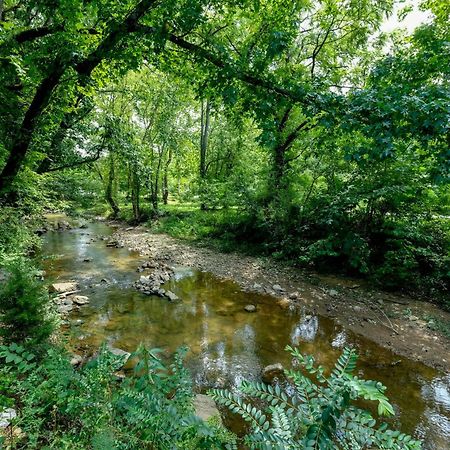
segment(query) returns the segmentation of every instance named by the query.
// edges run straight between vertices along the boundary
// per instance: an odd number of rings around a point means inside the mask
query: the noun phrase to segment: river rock
[[[274,284],[272,287],[272,289],[276,292],[281,293],[279,292],[284,292],[285,290],[278,284]]]
[[[4,429],[10,426],[12,420],[17,417],[17,414],[15,409],[11,408],[7,408],[0,412],[0,429]]]
[[[300,296],[298,292],[293,292],[289,295],[289,299],[294,300],[300,299],[299,298]]]
[[[71,304],[62,304],[58,306],[58,312],[63,315],[65,315],[72,311],[73,309],[73,305]]]
[[[71,298],[73,302],[74,303],[81,306],[89,303],[89,299],[87,296],[75,295],[76,296],[72,296]]]
[[[257,309],[255,305],[249,304],[244,307],[245,311],[251,313],[256,312],[256,308]]]
[[[269,365],[264,368],[262,372],[262,379],[265,383],[270,384],[276,379],[283,379],[285,376],[283,367],[281,363],[274,363],[276,364]]]
[[[289,309],[290,305],[291,307],[291,302],[290,300],[286,298],[282,298],[277,301],[278,306],[280,306],[280,308],[284,310]]]
[[[83,361],[83,357],[77,354],[74,354],[70,360],[70,364],[74,367],[77,367],[81,365]]]
[[[58,282],[60,283],[55,283],[51,285],[50,284],[49,291],[52,293],[65,293],[78,290],[78,284],[75,282]]]
[[[174,302],[179,300],[179,298],[176,294],[171,291],[167,291],[166,290],[165,295],[169,300],[169,301]]]
[[[110,346],[109,351],[114,355],[120,357],[122,357],[123,361],[123,364],[125,364],[128,360],[131,355],[132,354],[119,348],[111,347]]]
[[[206,395],[202,394],[197,394],[194,399],[195,414],[203,420],[206,421],[214,417],[218,417],[220,420],[220,413],[216,405],[214,400],[210,397]]]
[[[337,297],[339,295],[338,291],[334,289],[331,289],[327,291],[328,295],[332,297]]]
[[[65,230],[69,230],[71,229],[71,225],[66,221],[61,221],[57,223],[57,229],[61,231]]]

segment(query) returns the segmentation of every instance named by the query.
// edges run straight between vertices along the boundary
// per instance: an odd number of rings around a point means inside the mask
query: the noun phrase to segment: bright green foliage
[[[36,367],[36,362],[34,361],[36,358],[35,354],[30,353],[23,347],[14,342],[7,346],[5,345],[0,345],[0,358],[3,359],[6,364],[14,365],[16,369],[19,373],[25,373],[30,371]]]
[[[48,293],[42,282],[38,280],[36,270],[30,263],[23,259],[15,259],[4,267],[4,275],[6,279],[0,285],[0,320],[2,324],[0,328],[0,335],[4,343],[18,343],[27,347],[38,346],[46,342],[53,330],[53,317],[50,308],[50,301]]]
[[[123,357],[115,356],[103,347],[99,354],[78,371],[71,367],[68,357],[55,348],[51,349],[37,367],[29,366],[24,376],[20,370],[16,379],[3,394],[19,395],[21,399],[15,424],[23,430],[23,436],[16,439],[11,448],[18,448],[123,449],[153,448],[158,449],[218,449],[233,443],[233,436],[216,423],[205,423],[194,414],[192,392],[190,378],[182,363],[184,351],[177,352],[172,363],[166,365],[158,356],[158,350],[150,351],[141,347],[130,357],[137,362],[133,372],[122,381],[116,374],[123,363]],[[1,374],[12,370],[3,366]]]
[[[385,388],[380,382],[363,380],[353,375],[356,366],[357,356],[354,350],[346,348],[336,363],[330,375],[326,377],[322,366],[315,366],[313,356],[304,356],[296,349],[286,347],[294,359],[294,363],[303,368],[304,373],[300,370],[291,370],[286,372],[287,379],[286,384],[267,385],[259,382],[246,382],[242,384],[239,395],[221,390],[212,390],[210,394],[218,403],[226,406],[232,411],[242,416],[249,424],[251,432],[244,440],[251,449],[305,449],[318,450],[379,448],[384,449],[421,449],[421,443],[398,431],[388,430],[386,425],[376,426],[376,421],[370,413],[355,406],[355,400],[362,399],[378,402],[378,415],[394,415],[393,409],[384,393]],[[264,411],[260,406],[260,400],[266,405]],[[250,401],[255,401],[255,407]]]

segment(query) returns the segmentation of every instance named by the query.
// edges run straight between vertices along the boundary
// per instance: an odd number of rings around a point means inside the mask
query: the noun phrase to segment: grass
[[[264,246],[245,237],[245,227],[248,222],[244,212],[235,207],[211,210],[201,210],[198,203],[171,203],[167,205],[162,205],[159,217],[148,222],[149,227],[155,232],[166,233],[173,237],[213,247],[224,252],[240,251],[249,254],[259,254],[264,253]]]

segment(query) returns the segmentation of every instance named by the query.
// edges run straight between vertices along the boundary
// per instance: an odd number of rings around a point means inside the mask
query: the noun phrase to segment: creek
[[[189,347],[186,363],[193,376],[195,389],[201,393],[212,387],[236,388],[243,379],[258,380],[264,366],[278,362],[289,368],[290,356],[283,350],[287,344],[300,347],[302,352],[314,355],[318,363],[330,368],[345,346],[355,346],[360,354],[357,374],[365,378],[378,380],[388,387],[387,394],[398,415],[391,425],[424,440],[426,450],[450,449],[450,374],[440,373],[424,364],[401,357],[350,331],[329,318],[308,315],[301,306],[281,309],[272,296],[244,292],[232,281],[219,279],[210,274],[187,267],[175,267],[175,276],[165,285],[183,300],[173,303],[159,297],[142,295],[131,286],[141,276],[135,270],[143,260],[139,255],[124,248],[109,248],[101,237],[111,235],[114,230],[104,223],[89,223],[85,229],[77,228],[66,231],[50,231],[44,236],[43,254],[46,273],[50,282],[72,280],[79,282],[80,294],[89,296],[90,304],[70,314],[67,332],[70,343],[75,352],[89,356],[104,342],[114,347],[133,352],[141,342],[149,347],[157,347],[172,352],[184,345]],[[257,306],[256,313],[248,313],[243,309],[249,303]],[[228,415],[225,420],[233,423],[233,418]]]

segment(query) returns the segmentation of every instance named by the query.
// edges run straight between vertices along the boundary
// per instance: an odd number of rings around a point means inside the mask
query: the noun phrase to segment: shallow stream
[[[234,282],[221,280],[208,273],[200,272],[187,267],[175,267],[175,278],[169,282],[170,289],[181,298],[182,302],[172,303],[158,297],[146,296],[134,290],[131,285],[140,276],[135,269],[144,260],[126,249],[108,248],[101,236],[109,236],[114,230],[104,223],[92,223],[85,229],[48,232],[45,237],[43,251],[47,273],[51,281],[77,280],[81,289],[80,294],[89,296],[91,303],[69,316],[72,323],[69,334],[75,350],[89,354],[103,342],[128,351],[133,351],[141,342],[150,347],[157,347],[173,351],[183,345],[189,346],[187,364],[192,373],[196,389],[201,392],[211,387],[236,387],[242,379],[258,380],[263,366],[279,362],[288,368],[290,359],[284,349],[287,344],[299,346],[303,352],[313,354],[319,363],[330,368],[345,345],[354,345],[359,353],[358,374],[368,379],[377,379],[388,387],[387,393],[398,414],[397,425],[404,431],[424,440],[426,449],[450,450],[450,374],[439,373],[423,364],[400,357],[368,340],[353,334],[332,320],[321,316],[312,316],[301,308],[281,309],[272,296],[243,292]],[[248,313],[243,309],[249,303],[257,306],[257,313]]]

